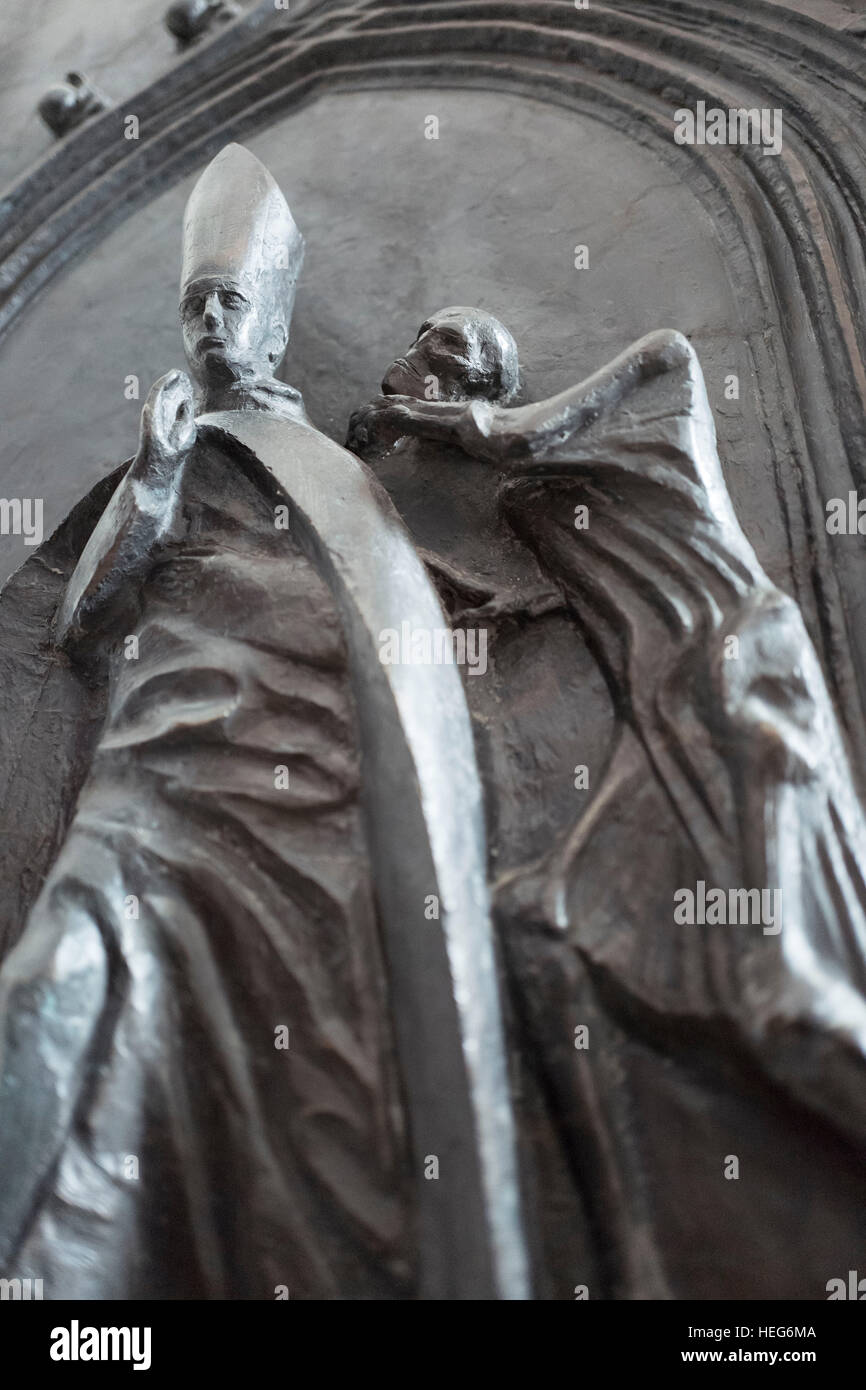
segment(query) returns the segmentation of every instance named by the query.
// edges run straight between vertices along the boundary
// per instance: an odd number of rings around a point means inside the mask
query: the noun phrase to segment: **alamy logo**
[[[395,628],[383,629],[379,635],[379,658],[382,665],[459,665],[468,667],[468,675],[483,675],[487,669],[487,629],[456,629],[444,628],[430,629],[414,627],[407,621],[402,621],[399,633]]]
[[[843,498],[831,498],[825,504],[826,517],[825,524],[827,533],[831,535],[843,534],[854,535],[866,535],[866,498],[858,498],[857,492],[852,490]]]
[[[840,1277],[829,1279],[825,1287],[828,1295],[828,1301],[848,1300],[861,1301],[866,1301],[866,1278],[860,1278],[857,1270],[849,1270],[847,1281]]]
[[[69,1327],[57,1326],[51,1332],[50,1358],[56,1361],[132,1361],[134,1370],[148,1370],[151,1365],[151,1327],[80,1327],[79,1320],[73,1319]]]
[[[686,888],[677,889],[674,894],[674,920],[676,924],[699,925],[762,925],[764,935],[775,935],[781,931],[781,889],[731,889],[707,888],[705,881],[699,879],[694,890]]]
[[[43,498],[0,498],[0,535],[24,535],[26,545],[40,544],[43,538]]]
[[[0,1278],[0,1301],[4,1300],[23,1301],[43,1299],[43,1279]]]
[[[708,108],[705,101],[699,100],[694,111],[688,108],[680,108],[674,112],[674,142],[681,145],[762,145],[765,154],[778,155],[782,148],[782,110],[778,108]]]

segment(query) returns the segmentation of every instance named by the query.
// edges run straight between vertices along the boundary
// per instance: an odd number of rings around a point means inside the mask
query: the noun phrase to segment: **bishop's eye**
[[[204,302],[201,297],[193,297],[185,301],[183,308],[183,315],[187,318],[194,317],[200,315],[203,310]]]
[[[221,301],[224,307],[236,309],[241,307],[245,302],[244,298],[235,292],[227,291],[221,294]]]

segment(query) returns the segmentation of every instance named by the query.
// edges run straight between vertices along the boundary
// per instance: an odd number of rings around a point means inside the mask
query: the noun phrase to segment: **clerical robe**
[[[274,508],[229,453],[199,440],[184,478],[183,533],[155,553],[128,629],[114,630],[111,650],[73,652],[68,670],[48,666],[47,637],[26,649],[36,684],[49,691],[88,670],[79,739],[88,745],[89,769],[79,790],[67,739],[56,770],[56,794],[64,808],[62,843],[0,977],[0,1247],[4,1272],[43,1278],[46,1298],[336,1298],[408,1296],[413,1286],[404,1130],[372,880],[359,809],[359,745],[343,635],[330,591],[289,533],[275,526]],[[82,538],[67,531],[16,590],[46,615],[59,596],[51,568],[65,578]],[[22,832],[9,822],[18,771],[8,785],[5,829],[20,852]],[[33,698],[26,730],[46,717],[39,694]],[[4,637],[25,633],[7,614]],[[33,874],[49,851],[35,844]]]

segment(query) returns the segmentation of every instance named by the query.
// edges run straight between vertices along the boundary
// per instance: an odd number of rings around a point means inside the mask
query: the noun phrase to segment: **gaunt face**
[[[271,377],[285,350],[288,335],[287,326],[271,296],[252,292],[250,287],[228,277],[210,277],[196,280],[185,289],[180,308],[185,352],[192,372],[202,384],[222,381]]]
[[[431,316],[421,325],[415,340],[404,357],[396,359],[386,371],[381,387],[383,394],[401,394],[419,398],[454,400],[467,394],[467,384],[483,370],[477,338],[472,332],[470,323],[461,311],[445,310]]]

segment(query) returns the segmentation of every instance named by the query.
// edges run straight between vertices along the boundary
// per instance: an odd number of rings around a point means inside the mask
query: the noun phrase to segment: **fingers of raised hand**
[[[168,457],[176,457],[187,452],[194,442],[196,434],[192,385],[188,375],[175,369],[161,377],[152,387],[142,412],[142,444]]]

